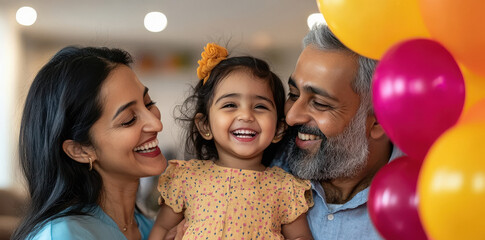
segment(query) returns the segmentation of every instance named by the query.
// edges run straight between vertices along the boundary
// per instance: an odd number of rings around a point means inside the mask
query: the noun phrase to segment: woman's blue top
[[[48,222],[34,235],[29,238],[35,240],[82,240],[117,239],[121,239],[125,240],[126,238],[112,218],[107,215],[98,205],[93,210],[88,212],[89,215],[74,215],[57,218]],[[154,222],[138,212],[135,212],[135,220],[141,234],[143,240],[148,239],[149,233],[153,226]]]

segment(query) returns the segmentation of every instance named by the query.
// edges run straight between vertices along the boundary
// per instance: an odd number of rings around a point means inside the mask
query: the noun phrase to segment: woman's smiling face
[[[121,65],[113,69],[102,86],[100,93],[100,101],[102,105],[102,113],[100,119],[89,129],[95,155],[94,162],[94,169],[99,172],[103,179],[111,178],[117,178],[126,180],[149,176],[159,175],[166,167],[167,163],[158,146],[157,135],[163,128],[159,109],[154,105],[148,93],[148,89],[140,82],[133,71],[127,66]]]

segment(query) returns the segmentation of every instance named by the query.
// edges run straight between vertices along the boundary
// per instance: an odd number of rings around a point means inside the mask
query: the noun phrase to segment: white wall
[[[20,41],[20,35],[15,23],[11,21],[16,18],[11,17],[13,13],[0,9],[0,188],[7,188],[12,186],[17,173],[14,159],[16,159],[16,148],[17,144],[16,135],[18,131],[18,117],[15,113],[16,105],[16,83],[18,79],[19,67],[19,57],[21,56]]]

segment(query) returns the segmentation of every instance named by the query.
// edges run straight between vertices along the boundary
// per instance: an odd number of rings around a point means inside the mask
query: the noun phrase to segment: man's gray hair
[[[372,77],[377,63],[377,61],[360,55],[349,49],[341,42],[336,37],[326,25],[315,25],[303,39],[303,47],[310,45],[315,48],[321,50],[333,50],[346,52],[355,56],[358,57],[358,61],[359,67],[357,76],[352,85],[353,90],[360,96],[361,100],[360,107],[367,107],[367,110],[373,112],[371,96]]]

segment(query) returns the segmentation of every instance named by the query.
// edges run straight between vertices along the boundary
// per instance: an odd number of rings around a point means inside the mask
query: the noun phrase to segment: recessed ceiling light
[[[35,23],[37,16],[36,10],[31,7],[25,6],[20,8],[19,8],[16,13],[16,19],[18,23],[25,26],[29,26]]]
[[[326,26],[326,22],[324,18],[323,14],[319,13],[313,13],[308,16],[307,21],[308,26],[310,29],[316,24],[325,24]]]
[[[151,32],[160,32],[164,30],[166,28],[167,24],[167,18],[163,13],[159,12],[151,12],[147,14],[146,15],[144,19],[144,25],[147,30]]]

